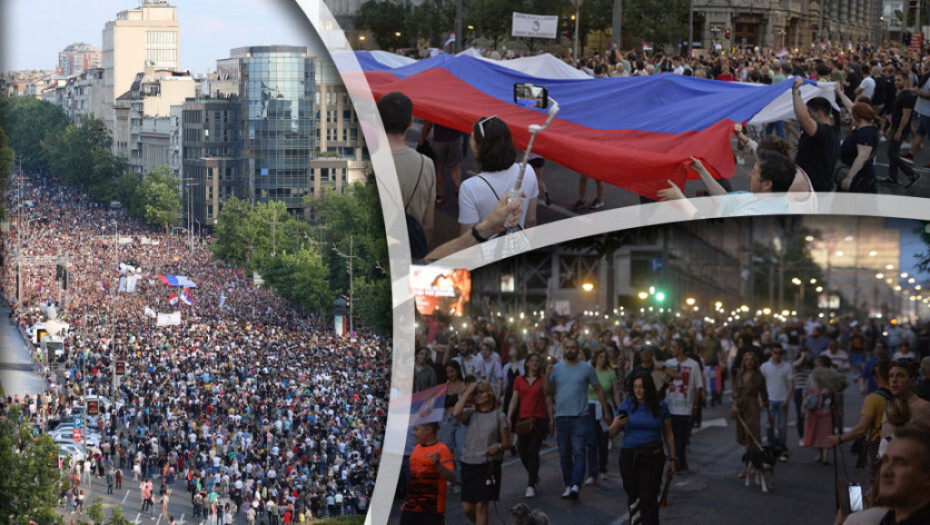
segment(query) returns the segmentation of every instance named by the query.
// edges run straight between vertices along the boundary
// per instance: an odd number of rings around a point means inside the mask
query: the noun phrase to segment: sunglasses
[[[484,128],[484,123],[497,118],[497,114],[492,116],[488,117],[478,121],[477,125],[482,137],[483,138],[487,137],[486,136]]]

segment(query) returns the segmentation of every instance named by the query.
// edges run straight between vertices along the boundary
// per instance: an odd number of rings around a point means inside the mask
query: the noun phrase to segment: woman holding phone
[[[477,382],[469,385],[454,407],[454,415],[466,425],[465,441],[461,458],[462,472],[462,486],[461,499],[464,512],[471,522],[481,525],[488,524],[488,502],[499,500],[503,453],[510,448],[509,424],[505,415],[498,409],[497,400],[491,385],[485,382]],[[465,408],[473,398],[475,408]]]
[[[644,371],[636,371],[632,377],[632,396],[623,401],[609,429],[610,436],[614,436],[622,428],[625,433],[620,458],[620,468],[623,485],[628,497],[628,507],[632,516],[636,508],[641,516],[643,525],[657,525],[659,521],[658,495],[666,460],[671,461],[670,474],[676,471],[675,445],[668,405],[659,400],[651,374]],[[663,443],[663,436],[671,457],[666,458]]]

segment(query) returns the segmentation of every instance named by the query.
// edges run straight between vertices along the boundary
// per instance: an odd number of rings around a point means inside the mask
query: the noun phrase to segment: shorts
[[[475,465],[465,463],[461,463],[462,479],[461,501],[469,503],[495,501],[499,500],[500,490],[501,469],[502,461],[493,461]]]
[[[918,124],[917,129],[917,135],[924,137],[930,134],[930,116],[919,114]]]
[[[445,168],[452,169],[458,167],[462,160],[462,149],[457,139],[452,141],[433,141],[432,146],[436,156],[435,161],[435,166],[437,174],[442,172]]]
[[[405,510],[402,513],[400,521],[400,525],[445,525],[444,514],[429,512],[413,512]]]

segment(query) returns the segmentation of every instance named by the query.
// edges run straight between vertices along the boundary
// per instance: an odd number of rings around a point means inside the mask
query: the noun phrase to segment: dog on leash
[[[532,509],[525,503],[520,502],[511,508],[511,514],[514,520],[514,525],[549,525],[549,519],[547,515],[540,510],[536,509]]]
[[[772,446],[765,446],[760,448],[756,445],[750,446],[747,451],[742,457],[743,468],[746,473],[746,477],[745,486],[748,487],[753,480],[756,485],[761,485],[763,493],[767,493],[774,488],[774,469],[779,458],[788,451],[782,444],[776,444]]]

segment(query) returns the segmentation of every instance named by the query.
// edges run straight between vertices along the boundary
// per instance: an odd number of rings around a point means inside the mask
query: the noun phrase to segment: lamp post
[[[350,254],[347,255],[342,252],[333,243],[332,250],[340,257],[347,260],[347,269],[350,281],[349,285],[349,329],[350,335],[353,331],[353,312],[354,308],[353,291],[353,267],[354,259],[358,257],[354,255],[354,236],[350,236]]]

